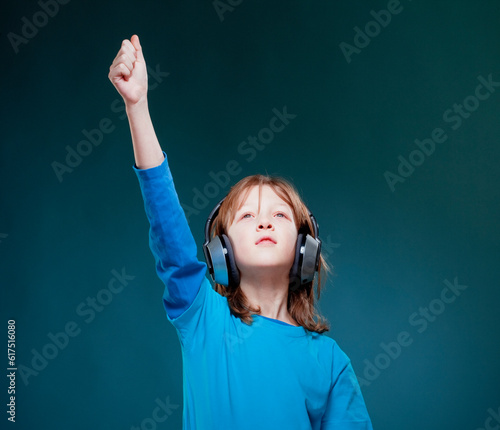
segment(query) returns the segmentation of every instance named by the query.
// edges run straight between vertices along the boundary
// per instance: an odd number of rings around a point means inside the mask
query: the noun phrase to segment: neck
[[[274,267],[267,274],[265,270],[259,269],[258,273],[242,274],[240,282],[240,287],[252,307],[257,307],[261,309],[261,315],[266,317],[276,319],[294,325],[298,325],[288,312],[287,306],[289,282],[288,272],[286,275],[282,274],[277,276]]]

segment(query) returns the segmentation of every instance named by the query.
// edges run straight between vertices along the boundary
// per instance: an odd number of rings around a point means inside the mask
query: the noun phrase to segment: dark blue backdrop
[[[319,221],[326,254],[336,273],[329,279],[319,306],[333,326],[329,333],[352,359],[375,428],[389,430],[498,428],[500,399],[499,270],[500,5],[497,1],[290,1],[277,3],[237,0],[170,2],[40,0],[6,4],[0,17],[2,47],[0,247],[3,333],[8,334],[8,320],[16,320],[16,423],[10,424],[4,411],[1,428],[109,428],[179,429],[182,421],[182,383],[180,345],[161,304],[162,290],[148,246],[148,228],[134,172],[131,141],[120,98],[106,76],[122,40],[139,33],[150,72],[150,109],[159,139],[168,155],[180,199],[184,205],[202,257],[203,224],[210,210],[237,180],[254,173],[271,173],[293,181]],[[286,110],[289,124],[272,136],[265,130],[273,116]],[[2,398],[8,403],[9,378],[3,379]],[[249,136],[260,138],[259,149],[250,149]]]

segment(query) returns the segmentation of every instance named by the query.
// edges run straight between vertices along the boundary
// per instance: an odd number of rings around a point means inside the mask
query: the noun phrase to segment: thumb
[[[145,62],[143,54],[141,45],[140,44],[139,38],[137,35],[133,35],[131,39],[131,42],[136,50],[137,60],[141,62]]]

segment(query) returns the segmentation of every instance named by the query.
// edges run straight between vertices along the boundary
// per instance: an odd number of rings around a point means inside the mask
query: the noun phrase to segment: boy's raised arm
[[[131,40],[124,40],[110,68],[108,77],[124,100],[132,137],[136,168],[145,169],[158,166],[163,162],[164,158],[160,145],[156,136],[149,112],[147,100],[148,81],[147,70],[141,46],[137,35],[133,35]]]
[[[167,159],[162,150],[155,133],[149,113],[147,101],[147,70],[138,36],[134,35],[130,40],[124,40],[118,53],[110,67],[109,78],[124,100],[131,130],[135,160],[134,169],[138,177],[146,212],[150,225],[150,247],[155,258],[157,274],[165,286],[163,300],[169,318],[177,318],[189,308],[198,292],[206,271],[206,264],[197,260],[197,247],[177,195]]]

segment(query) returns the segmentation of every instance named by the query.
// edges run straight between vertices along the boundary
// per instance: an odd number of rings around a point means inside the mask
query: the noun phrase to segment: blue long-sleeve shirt
[[[157,274],[165,285],[163,300],[168,319],[176,329],[181,343],[183,363],[183,429],[252,430],[311,429],[368,430],[372,427],[360,389],[349,359],[332,338],[256,314],[251,327],[231,314],[227,299],[214,290],[206,276],[206,264],[198,261],[196,245],[178,198],[165,154],[165,159],[161,165],[150,169],[133,168],[138,177],[150,226],[150,247],[155,258]]]

